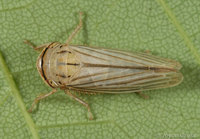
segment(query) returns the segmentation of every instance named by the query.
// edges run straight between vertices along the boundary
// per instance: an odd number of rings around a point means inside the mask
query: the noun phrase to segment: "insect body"
[[[169,59],[162,58],[145,53],[132,53],[114,50],[76,45],[69,45],[69,43],[73,37],[78,31],[82,27],[81,15],[80,18],[80,23],[64,45],[57,42],[46,44],[33,49],[38,50],[43,49],[37,61],[37,68],[41,76],[46,83],[53,89],[50,93],[37,97],[31,107],[29,111],[31,111],[36,103],[40,100],[56,92],[56,89],[59,88],[65,91],[65,93],[69,95],[76,100],[85,106],[88,110],[90,119],[93,119],[93,117],[88,104],[71,93],[70,90],[92,93],[92,92],[107,93],[123,93],[140,92],[145,90],[149,90],[170,87],[177,85],[183,80],[183,75],[178,71],[181,69],[181,65],[177,62]],[[27,40],[26,43],[31,45]]]

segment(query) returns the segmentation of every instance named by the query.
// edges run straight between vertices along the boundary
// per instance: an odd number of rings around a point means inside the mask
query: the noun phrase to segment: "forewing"
[[[174,86],[180,83],[183,78],[182,74],[178,70],[182,67],[178,62],[154,56],[150,54],[142,53],[131,53],[115,50],[102,49],[90,47],[82,46],[69,46],[72,50],[77,56],[77,57],[81,62],[80,71],[72,77],[68,86],[75,89],[89,91],[109,93],[113,93],[118,92],[122,93],[131,92],[136,92],[145,90],[149,90]],[[155,66],[156,67],[161,70],[156,70]]]

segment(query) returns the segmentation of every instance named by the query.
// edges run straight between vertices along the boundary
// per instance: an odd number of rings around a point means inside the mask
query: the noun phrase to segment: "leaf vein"
[[[171,20],[174,25],[182,38],[183,38],[185,42],[187,47],[189,48],[191,52],[194,56],[199,64],[200,64],[200,54],[198,54],[198,52],[196,48],[195,49],[194,45],[190,39],[188,34],[185,31],[178,21],[177,19],[170,8],[164,0],[157,0],[157,1],[162,7]]]
[[[2,55],[0,52],[0,66],[5,76],[5,80],[7,81],[10,86],[13,97],[16,99],[16,102],[21,111],[22,115],[23,115],[26,122],[34,139],[39,139],[38,133],[35,127],[35,124],[30,116],[27,111],[24,103],[22,99],[19,91],[12,76],[12,75],[9,70],[7,66],[6,65],[5,60],[4,60]]]

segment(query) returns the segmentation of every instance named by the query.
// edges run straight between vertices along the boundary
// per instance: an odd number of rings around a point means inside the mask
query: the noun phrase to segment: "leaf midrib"
[[[5,75],[5,81],[10,85],[11,91],[12,94],[15,99],[17,104],[21,111],[22,115],[23,115],[26,122],[26,124],[27,124],[34,139],[39,139],[38,132],[37,132],[35,124],[30,116],[27,111],[23,101],[16,85],[11,73],[10,72],[0,51],[0,66],[4,75]]]

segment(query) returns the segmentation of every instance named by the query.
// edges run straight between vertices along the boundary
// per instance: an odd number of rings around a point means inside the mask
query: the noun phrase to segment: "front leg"
[[[84,13],[80,12],[79,15],[79,23],[75,29],[69,37],[66,42],[65,45],[68,46],[71,41],[81,28],[82,26],[82,14]]]
[[[47,94],[41,94],[35,99],[30,108],[28,111],[28,112],[32,112],[33,109],[36,104],[41,100],[53,94],[58,90],[54,89],[52,91]]]
[[[70,92],[69,90],[65,90],[65,93],[70,96],[75,100],[84,106],[88,109],[89,117],[90,120],[93,120],[93,114],[91,112],[90,106],[87,104],[89,103],[87,103],[76,96],[71,93]]]
[[[29,40],[24,40],[24,43],[30,46],[36,51],[41,52],[45,47],[49,46],[50,43],[45,44],[38,46],[35,47]]]

